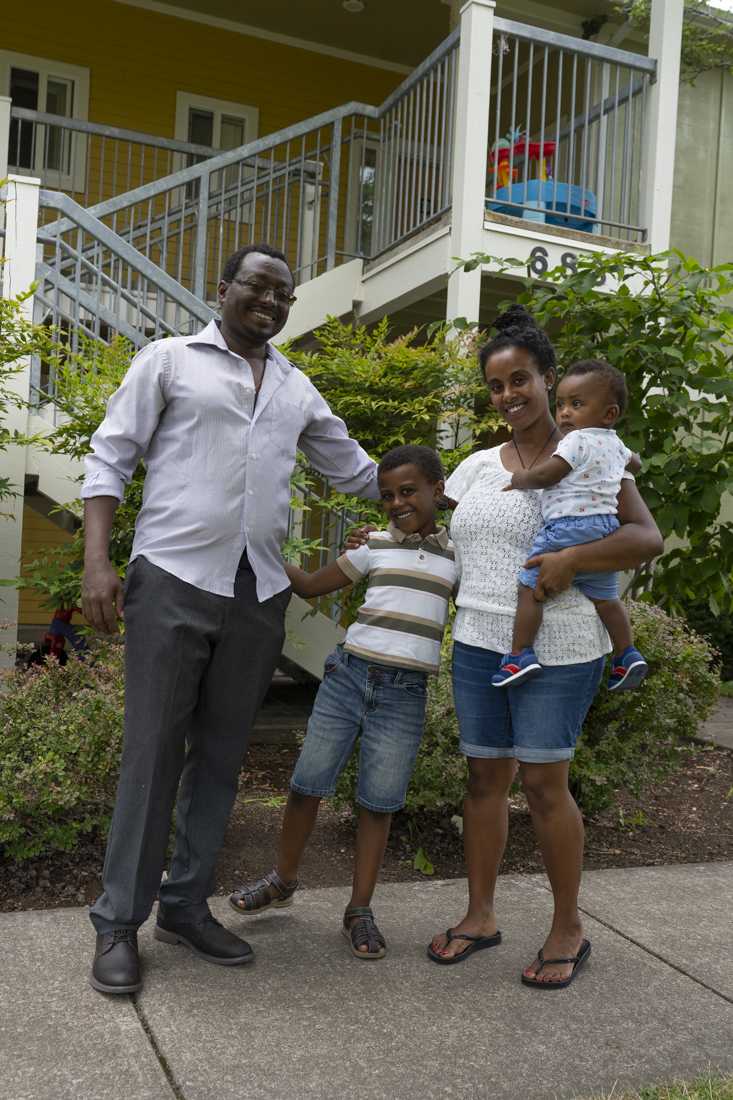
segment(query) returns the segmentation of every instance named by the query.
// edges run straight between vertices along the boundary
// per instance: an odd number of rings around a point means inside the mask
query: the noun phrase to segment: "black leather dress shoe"
[[[250,945],[224,927],[210,914],[195,922],[185,922],[174,920],[167,914],[159,913],[154,935],[157,940],[171,944],[183,944],[188,947],[199,957],[211,963],[228,966],[241,964],[253,961],[254,953]]]
[[[90,983],[95,990],[106,993],[116,994],[137,992],[142,988],[137,939],[137,932],[129,929],[115,929],[107,933],[97,934],[96,948]]]

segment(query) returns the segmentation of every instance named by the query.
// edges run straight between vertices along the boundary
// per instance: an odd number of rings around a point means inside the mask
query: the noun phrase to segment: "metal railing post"
[[[338,222],[340,178],[342,130],[342,119],[338,118],[333,122],[331,139],[332,143],[330,162],[329,196],[328,213],[326,269],[330,270],[335,266]]]
[[[649,87],[646,99],[645,131],[643,144],[642,191],[642,223],[647,231],[647,237],[652,253],[666,250],[669,246],[672,202],[683,10],[683,0],[652,0],[649,40],[649,56],[657,59],[657,79]]]
[[[6,207],[4,250],[4,262],[2,266],[2,297],[8,300],[28,291],[35,279],[39,192],[40,180],[21,176],[10,176],[2,196]],[[2,510],[7,517],[0,524],[0,578],[11,579],[19,575],[22,555],[24,488],[26,469],[26,448],[10,445],[2,455],[2,469],[16,495],[2,500]],[[3,427],[12,432],[27,434],[31,363],[29,358],[17,364],[21,368],[7,379],[7,388],[17,398],[20,408],[10,403],[5,414]],[[12,587],[3,587],[0,605],[0,667],[13,667],[17,640],[18,590]],[[20,311],[23,319],[33,321],[33,296],[24,299]]]
[[[210,174],[201,175],[199,182],[198,212],[195,236],[194,255],[194,264],[192,284],[192,292],[198,298],[205,302],[207,274],[207,236]],[[184,248],[184,231],[182,226],[179,248]]]

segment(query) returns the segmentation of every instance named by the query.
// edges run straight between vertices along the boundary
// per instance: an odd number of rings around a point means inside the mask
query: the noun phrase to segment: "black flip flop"
[[[523,984],[541,989],[558,989],[565,988],[573,982],[579,970],[591,954],[591,944],[589,940],[583,939],[578,952],[575,956],[566,958],[545,959],[542,948],[538,951],[537,956],[541,965],[535,973],[539,974],[545,966],[550,965],[572,964],[573,968],[570,975],[565,979],[558,981],[539,981],[535,978],[529,978],[522,973],[521,980]]]
[[[464,940],[469,941],[468,946],[460,953],[450,957],[446,957],[434,951],[429,944],[427,950],[428,957],[433,961],[439,964],[448,965],[458,963],[477,951],[492,947],[501,943],[501,935],[500,931],[491,936],[485,936],[457,933],[452,929],[446,929],[446,944],[454,940]]]

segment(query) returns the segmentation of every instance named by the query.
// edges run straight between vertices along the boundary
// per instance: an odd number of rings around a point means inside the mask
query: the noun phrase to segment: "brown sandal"
[[[231,893],[229,897],[230,904],[238,913],[247,915],[259,913],[271,907],[280,908],[291,906],[293,900],[293,896],[299,884],[298,879],[287,883],[281,878],[274,868],[256,882],[250,885],[244,885]]]
[[[375,922],[372,910],[368,907],[352,907],[345,910],[342,933],[350,942],[352,954],[357,958],[364,960],[382,959],[386,952],[386,943]],[[363,945],[367,946],[367,951],[358,950]],[[353,923],[348,924],[354,917]]]

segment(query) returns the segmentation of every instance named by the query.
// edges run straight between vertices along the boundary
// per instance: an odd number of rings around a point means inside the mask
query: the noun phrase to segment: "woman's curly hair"
[[[495,319],[493,327],[498,333],[480,349],[479,362],[482,373],[484,373],[487,362],[494,353],[509,347],[522,348],[531,354],[536,361],[539,372],[543,375],[556,368],[556,357],[554,347],[545,332],[538,327],[533,317],[523,306],[515,304]]]

